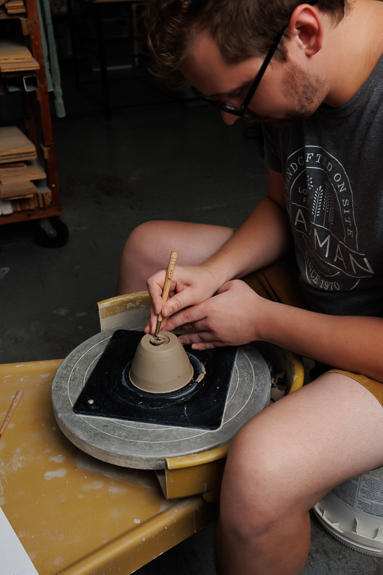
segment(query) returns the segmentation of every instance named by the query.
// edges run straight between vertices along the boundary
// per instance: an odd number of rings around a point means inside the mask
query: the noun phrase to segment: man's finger
[[[233,280],[226,282],[218,289],[216,293],[219,294],[221,294],[227,291],[229,291],[232,286],[233,282]]]
[[[210,332],[205,330],[200,330],[202,331],[194,332],[190,333],[181,335],[179,339],[180,339],[181,343],[185,345],[198,344],[202,344],[204,345],[208,343],[214,343],[216,336]]]
[[[192,301],[193,301],[192,296],[193,295],[188,292],[192,291],[186,288],[184,291],[178,293],[168,300],[166,304],[162,307],[162,314],[164,317],[168,317],[191,305]]]
[[[150,330],[146,333],[149,333],[154,334],[157,326],[158,319],[158,315],[152,314],[151,315],[150,319],[148,323]],[[160,329],[165,331],[165,327],[168,331],[170,330],[166,327],[167,325],[167,320],[166,318],[162,318]]]
[[[162,287],[157,284],[150,284],[147,281],[147,285],[148,289],[152,302],[152,304],[153,312],[157,315],[161,312],[162,306]]]
[[[188,325],[192,324],[194,330],[197,323],[205,320],[207,316],[204,310],[204,303],[187,308],[171,316],[168,320],[168,329],[173,330],[181,326]],[[200,323],[198,327],[202,327]]]
[[[212,343],[203,343],[199,344],[194,344],[192,345],[192,349],[198,351],[203,351],[209,349],[214,349],[215,347],[219,347],[219,346]]]
[[[191,345],[193,350],[200,351],[211,349],[225,345],[224,343],[213,339],[209,339],[210,337],[214,338],[210,332],[203,331],[198,333],[183,335],[179,338],[183,345]]]

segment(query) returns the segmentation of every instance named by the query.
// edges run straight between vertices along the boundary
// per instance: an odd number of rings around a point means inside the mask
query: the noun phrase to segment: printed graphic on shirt
[[[301,271],[306,281],[319,289],[330,291],[352,290],[364,278],[371,278],[374,272],[365,254],[360,251],[358,245],[358,229],[354,213],[353,192],[346,171],[338,160],[324,149],[318,146],[307,146],[294,152],[288,158],[286,174],[286,192],[287,208],[297,247],[302,253],[305,269]]]

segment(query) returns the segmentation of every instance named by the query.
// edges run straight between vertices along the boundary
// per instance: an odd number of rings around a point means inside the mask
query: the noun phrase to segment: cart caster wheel
[[[37,221],[35,240],[38,245],[49,248],[58,248],[65,245],[69,237],[69,230],[65,223],[58,218],[60,217],[52,217],[50,218],[45,218]]]

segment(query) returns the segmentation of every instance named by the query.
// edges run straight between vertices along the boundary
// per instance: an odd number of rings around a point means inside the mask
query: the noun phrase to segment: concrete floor
[[[125,109],[115,113],[109,123],[101,115],[82,116],[74,115],[53,122],[63,209],[63,220],[71,231],[67,245],[59,249],[44,249],[33,242],[33,224],[0,226],[0,298],[1,304],[0,363],[63,358],[83,341],[99,331],[96,302],[115,295],[120,254],[128,233],[140,223],[153,219],[168,219],[238,226],[266,190],[265,166],[262,157],[262,142],[257,132],[252,140],[244,136],[245,125],[239,122],[230,128],[221,123],[218,112],[204,106],[185,106],[178,102]],[[337,542],[312,518],[312,544],[304,575],[358,575],[383,573],[383,565],[380,559],[364,556]],[[140,575],[164,574],[209,575],[214,574],[213,530],[211,525],[138,571]]]

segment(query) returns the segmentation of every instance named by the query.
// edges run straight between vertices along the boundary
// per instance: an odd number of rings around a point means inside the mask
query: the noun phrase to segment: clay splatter
[[[66,459],[65,456],[60,454],[60,455],[50,457],[49,460],[50,461],[54,461],[56,463],[61,463]]]
[[[93,483],[87,484],[83,486],[82,485],[82,490],[87,491],[92,490],[96,490],[100,489],[104,486],[104,482],[102,481],[94,481]]]
[[[66,468],[60,468],[55,471],[49,471],[44,474],[44,476],[46,480],[50,480],[54,478],[61,478],[65,476],[68,472]]]

